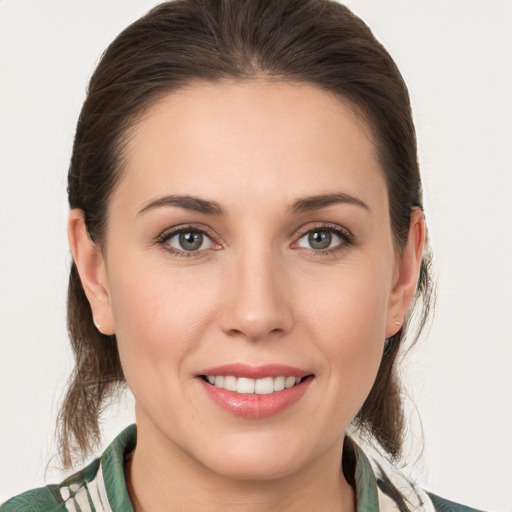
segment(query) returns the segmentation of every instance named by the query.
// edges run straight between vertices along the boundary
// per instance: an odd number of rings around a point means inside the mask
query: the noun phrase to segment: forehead
[[[133,129],[126,149],[124,175],[113,196],[138,205],[154,196],[166,193],[224,196],[225,200],[241,195],[267,197],[281,193],[280,200],[292,202],[294,197],[332,192],[334,187],[357,196],[381,194],[385,185],[370,130],[351,104],[313,85],[254,80],[245,82],[196,83],[170,93],[154,104]]]

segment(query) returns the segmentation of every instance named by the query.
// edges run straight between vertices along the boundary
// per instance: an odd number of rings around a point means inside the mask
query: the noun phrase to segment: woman
[[[370,461],[346,430],[371,438],[392,458],[400,458],[404,423],[395,361],[406,332],[412,302],[418,297],[426,319],[431,291],[425,247],[426,239],[415,139],[407,91],[395,64],[364,24],[341,5],[321,0],[184,1],[164,3],[126,29],[110,46],[94,73],[78,124],[69,174],[69,241],[74,263],[70,276],[68,320],[77,366],[60,416],[63,461],[70,466],[74,454],[87,454],[99,437],[98,418],[103,402],[125,381],[135,397],[137,425],[124,431],[98,460],[60,485],[32,491],[8,501],[0,510],[326,510],[470,510],[423,491],[392,470]]]

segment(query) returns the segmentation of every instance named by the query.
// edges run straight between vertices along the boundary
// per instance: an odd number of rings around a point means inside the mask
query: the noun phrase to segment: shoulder
[[[2,505],[0,507],[0,512],[52,512],[62,510],[66,510],[64,505],[60,497],[58,490],[56,486],[48,486],[43,488],[35,489],[25,492],[17,496],[12,498]]]
[[[96,459],[83,469],[69,477],[59,484],[46,486],[28,491],[12,498],[0,506],[0,512],[112,512],[112,509],[127,512],[133,512],[126,488],[124,477],[124,459],[127,454],[132,451],[136,443],[136,425],[131,425],[121,432],[107,448],[100,458]]]
[[[440,497],[424,489],[411,474],[405,474],[370,446],[365,446],[365,451],[352,437],[346,436],[343,457],[354,461],[354,481],[358,496],[358,512],[369,510],[383,512],[403,512],[407,511],[422,512],[484,512]]]
[[[447,500],[429,492],[427,493],[433,504],[434,508],[437,512],[483,512],[483,511],[463,505]]]
[[[76,510],[75,504],[82,502],[89,504],[91,483],[93,483],[98,472],[99,464],[99,458],[90,464],[85,468],[71,476],[59,484],[47,486],[27,491],[10,499],[0,506],[0,512],[60,512]],[[83,512],[90,510],[94,512],[95,508],[86,508],[80,507]]]

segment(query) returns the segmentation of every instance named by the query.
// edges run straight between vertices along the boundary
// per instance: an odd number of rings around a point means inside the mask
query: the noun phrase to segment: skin
[[[128,145],[124,174],[111,199],[104,248],[95,247],[87,236],[80,210],[70,212],[69,243],[98,327],[104,334],[116,333],[124,374],[136,401],[138,445],[125,471],[135,510],[307,511],[316,509],[351,512],[354,508],[354,492],[339,469],[345,430],[365,400],[377,374],[385,339],[397,331],[415,290],[425,238],[423,215],[414,209],[407,247],[397,255],[392,240],[387,189],[369,129],[345,101],[310,85],[256,81],[245,82],[197,83],[171,93],[154,105],[134,129]],[[303,368],[315,375],[304,397],[275,416],[262,419],[239,418],[220,408],[204,392],[196,374],[202,369],[232,362],[253,364],[278,363]],[[204,213],[173,205],[146,208],[151,201],[170,195],[192,196],[217,203],[224,214]],[[184,225],[207,232],[201,250],[185,252],[175,237],[163,241],[162,234]],[[292,208],[302,198],[334,193],[345,194],[364,203],[340,202],[299,212]],[[312,249],[308,232],[331,233],[331,243],[328,249]],[[350,242],[328,230],[334,228],[350,234]]]

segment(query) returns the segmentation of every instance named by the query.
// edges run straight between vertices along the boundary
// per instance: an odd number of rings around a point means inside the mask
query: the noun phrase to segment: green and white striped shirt
[[[51,485],[26,492],[9,500],[0,507],[0,512],[134,512],[128,494],[124,474],[124,461],[126,456],[134,450],[136,443],[136,426],[132,425],[123,431],[108,447],[100,458],[95,460],[85,468],[57,485]],[[403,512],[409,510],[416,512],[477,512],[479,511],[440,498],[417,487],[402,475],[390,467],[383,470],[381,465],[367,457],[363,450],[348,436],[345,441],[345,448],[355,462],[354,477],[357,500],[357,512]]]

